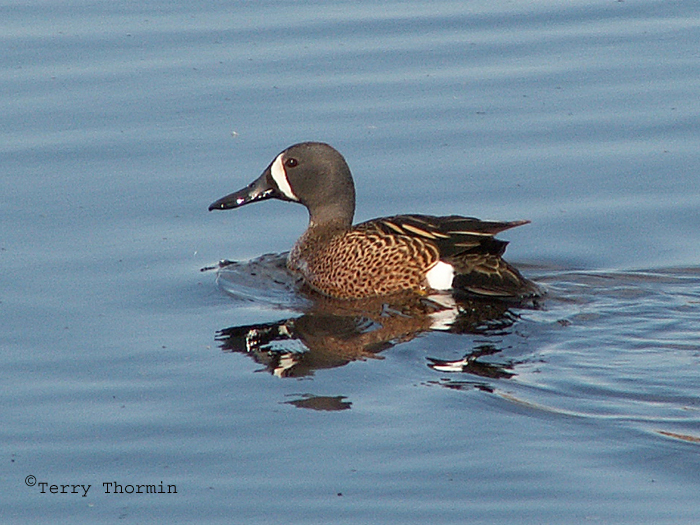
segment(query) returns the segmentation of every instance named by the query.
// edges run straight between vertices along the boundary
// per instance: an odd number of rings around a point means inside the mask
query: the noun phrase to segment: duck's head
[[[235,208],[251,203],[272,198],[301,203],[309,210],[310,224],[315,225],[338,221],[347,227],[351,225],[355,207],[355,190],[350,170],[343,156],[328,144],[316,142],[305,142],[291,146],[280,153],[264,171],[261,176],[246,187],[220,199],[210,205],[209,210],[221,210]]]

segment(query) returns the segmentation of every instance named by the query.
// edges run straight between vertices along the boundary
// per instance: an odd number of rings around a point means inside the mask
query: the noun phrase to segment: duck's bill
[[[280,198],[281,194],[272,181],[268,169],[259,178],[246,187],[236,192],[232,193],[217,200],[208,207],[209,211],[231,209],[239,207],[250,203],[273,198]]]

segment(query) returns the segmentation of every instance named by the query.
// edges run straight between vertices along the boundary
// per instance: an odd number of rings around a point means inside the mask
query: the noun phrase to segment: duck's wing
[[[442,258],[453,257],[465,253],[487,253],[499,256],[503,254],[508,243],[494,238],[494,235],[511,228],[529,223],[529,221],[515,221],[507,222],[483,221],[475,218],[455,216],[401,215],[397,216],[375,219],[359,225],[356,227],[375,228],[392,235],[405,235],[422,239],[431,243],[438,247]]]
[[[501,258],[509,242],[493,238],[496,234],[511,228],[529,223],[529,221],[512,221],[508,222],[484,221],[474,218],[457,216],[399,215],[369,221],[357,226],[363,228],[378,229],[387,234],[404,235],[420,239],[437,247],[440,253],[440,259],[452,265],[455,272],[453,288],[477,294],[498,297],[519,297],[538,294],[538,289],[536,285],[523,277],[518,270]]]
[[[484,296],[517,298],[532,297],[540,295],[541,291],[537,285],[524,277],[517,269],[499,256],[490,254],[466,254],[453,258],[449,261],[455,269],[455,275],[453,281],[453,288]]]

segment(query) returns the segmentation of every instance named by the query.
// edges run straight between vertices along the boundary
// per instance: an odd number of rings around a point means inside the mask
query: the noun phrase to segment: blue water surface
[[[94,2],[54,0],[0,4],[0,134],[0,263],[1,450],[0,513],[2,523],[523,523],[698,523],[700,480],[700,183],[700,7],[691,1],[435,2]],[[260,354],[222,351],[218,330],[297,318],[303,305],[260,280],[243,299],[202,268],[225,258],[239,261],[288,250],[307,225],[303,207],[270,201],[224,213],[206,213],[210,202],[253,181],[282,148],[302,140],[325,140],[342,151],[356,176],[358,221],[398,213],[459,214],[499,220],[530,219],[532,223],[507,232],[508,259],[549,290],[538,308],[515,309],[512,326],[482,333],[422,332],[393,340],[387,349],[281,377],[261,358],[280,356],[278,346]],[[104,484],[177,486],[177,494],[106,494]],[[43,492],[38,485],[92,485],[86,495]],[[454,365],[478,352],[481,373]],[[283,341],[282,350],[306,351]]]

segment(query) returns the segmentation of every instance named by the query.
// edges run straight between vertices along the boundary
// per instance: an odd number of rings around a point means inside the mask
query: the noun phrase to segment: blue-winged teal
[[[308,228],[290,251],[287,261],[288,270],[300,275],[311,288],[328,296],[347,299],[387,295],[408,290],[423,291],[457,289],[480,295],[499,297],[522,297],[536,294],[539,289],[502,258],[507,242],[495,239],[495,234],[530,221],[490,222],[459,216],[400,215],[372,220],[353,226],[352,222],[355,209],[355,190],[350,170],[343,156],[328,144],[313,142],[306,142],[291,146],[279,154],[257,180],[245,188],[220,199],[210,205],[208,210],[236,208],[252,202],[273,198],[301,203],[308,209],[310,217]]]

